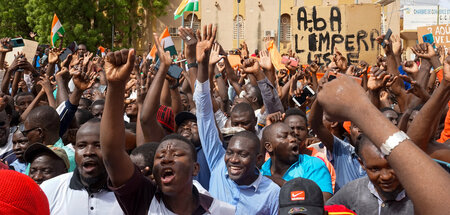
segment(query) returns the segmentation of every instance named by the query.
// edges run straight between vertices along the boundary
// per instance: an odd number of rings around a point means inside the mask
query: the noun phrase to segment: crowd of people
[[[6,53],[11,52],[10,38],[0,39],[0,69],[4,74],[1,82],[0,109],[0,172],[0,214],[283,214],[448,214],[450,210],[450,111],[450,53],[426,43],[416,45],[412,50],[417,58],[413,61],[404,61],[402,55],[405,50],[398,34],[384,40],[384,35],[378,38],[384,53],[373,66],[364,61],[351,65],[339,50],[333,50],[333,61],[325,66],[316,61],[301,66],[294,52],[282,53],[283,61],[276,63],[267,49],[272,40],[265,37],[263,50],[250,53],[245,43],[237,50],[224,50],[216,40],[216,26],[208,25],[195,32],[190,28],[178,27],[185,46],[179,56],[164,50],[155,33],[154,41],[157,51],[157,59],[148,58],[148,53],[138,56],[133,48],[107,52],[103,57],[87,51],[93,48],[80,44],[75,52],[62,59],[64,49],[39,47],[33,60],[29,62],[23,53],[15,53],[15,60],[9,66],[5,61]],[[232,53],[239,56],[240,62],[232,64],[228,57]],[[181,68],[181,75],[173,77],[172,68]]]

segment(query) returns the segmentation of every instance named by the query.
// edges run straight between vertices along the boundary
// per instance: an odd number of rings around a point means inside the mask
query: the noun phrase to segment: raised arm
[[[159,141],[165,136],[165,132],[161,125],[157,122],[157,112],[159,108],[160,104],[160,100],[161,94],[162,89],[165,78],[171,63],[171,58],[169,52],[164,52],[164,49],[162,48],[156,35],[154,35],[155,43],[158,50],[158,54],[160,62],[160,66],[158,71],[154,78],[144,101],[140,115],[140,121],[145,142]]]
[[[443,79],[440,85],[435,91],[419,112],[411,124],[409,128],[407,133],[410,137],[413,142],[423,150],[427,152],[427,147],[431,137],[433,136],[436,130],[436,126],[438,125],[442,112],[447,104],[450,97],[450,57],[447,57],[445,61],[444,68],[444,74],[447,78]]]
[[[108,53],[105,65],[105,72],[109,84],[107,92],[102,120],[100,130],[100,140],[103,159],[109,177],[114,187],[118,187],[126,183],[132,176],[135,169],[131,160],[125,150],[125,129],[123,117],[123,106],[125,87],[127,81],[133,68],[135,57],[135,53],[134,49],[123,49],[119,51]]]
[[[316,100],[313,104],[311,108],[311,111],[308,120],[312,130],[327,148],[329,150],[332,152],[333,150],[334,141],[334,137],[330,131],[324,126],[323,121],[323,110]]]
[[[419,214],[442,214],[442,211],[450,211],[450,204],[442,204],[442,199],[450,199],[450,175],[419,148],[410,139],[400,139],[397,146],[386,157],[390,165],[393,169],[414,205],[415,211]],[[324,110],[329,118],[335,121],[342,121],[349,120],[355,123],[368,137],[377,147],[381,147],[390,137],[400,131],[397,127],[390,122],[376,107],[372,105],[362,88],[348,77],[343,76],[326,84],[318,94],[317,100],[319,104]]]

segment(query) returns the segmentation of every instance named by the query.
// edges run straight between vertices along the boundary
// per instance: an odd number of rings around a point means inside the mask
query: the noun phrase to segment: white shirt
[[[91,193],[90,195],[86,189],[76,190],[69,187],[73,173],[69,173],[63,174],[46,181],[41,184],[41,188],[48,198],[51,214],[64,215],[81,215],[79,214],[88,215],[102,214],[115,215],[122,215],[124,214],[117,201],[113,192],[108,190],[103,190],[97,193]]]
[[[7,143],[4,145],[6,146],[0,147],[0,156],[2,156],[4,154],[13,150],[13,146],[12,139],[13,135],[11,132],[8,137]]]
[[[217,199],[214,199],[211,205],[208,210],[209,211],[203,214],[211,214],[216,215],[214,214],[223,215],[234,215],[235,213],[235,207],[230,204],[221,201]],[[148,215],[176,215],[176,214],[167,209],[163,201],[158,201],[156,197],[154,196],[151,202],[149,209]]]

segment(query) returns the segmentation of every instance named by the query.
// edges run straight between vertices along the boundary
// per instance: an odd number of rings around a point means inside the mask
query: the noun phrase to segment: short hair
[[[367,146],[371,146],[370,145],[374,146],[377,151],[381,156],[382,154],[381,152],[365,134],[361,133],[357,138],[356,142],[355,151],[356,152],[358,157],[363,161],[364,161],[364,158],[362,156],[362,149]]]
[[[105,103],[105,100],[101,99],[97,100],[96,99],[93,103],[92,101],[91,107],[90,105],[91,108],[97,105],[103,105],[104,107]]]
[[[193,161],[196,162],[197,160],[197,155],[194,144],[186,138],[183,136],[179,134],[175,133],[168,135],[164,137],[161,141],[161,143],[168,140],[178,140],[187,144],[189,147],[191,151]]]
[[[237,113],[250,112],[253,117],[253,118],[257,118],[256,117],[254,113],[254,111],[250,104],[246,103],[239,103],[235,105],[232,110],[231,113]]]
[[[86,123],[101,123],[101,119],[99,118],[93,118],[89,119]]]
[[[80,104],[82,100],[83,101],[86,102],[88,107],[92,105],[92,101],[89,99],[85,98],[81,98],[80,100]]]
[[[90,111],[83,109],[78,109],[75,114],[75,118],[78,124],[79,127],[94,117]]]
[[[257,135],[254,132],[246,131],[247,130],[239,132],[235,134],[234,134],[230,140],[230,142],[235,139],[239,137],[245,138],[249,140],[250,140],[249,143],[253,143],[256,147],[256,154],[259,154],[261,152],[260,145],[260,141]]]
[[[262,106],[264,105],[263,100],[262,94],[260,88],[257,86],[250,85],[249,87],[249,91],[251,91],[248,93],[253,95],[257,98],[257,102],[258,106]]]
[[[49,132],[54,132],[59,135],[60,125],[60,119],[58,114],[55,109],[49,106],[38,106],[30,111],[29,115],[27,116],[27,120],[34,125],[42,128]]]
[[[159,142],[150,142],[139,146],[132,150],[131,155],[142,155],[144,159],[144,164],[150,168],[150,172],[152,172],[154,160],[154,158],[156,150],[160,144]]]
[[[306,125],[307,127],[308,125],[307,117],[305,113],[301,110],[297,108],[291,108],[289,109],[285,112],[285,116],[284,119],[286,119],[290,116],[297,115],[295,116],[299,116],[305,119]]]
[[[32,96],[34,99],[35,95],[33,93],[29,92],[22,92],[18,93],[18,94],[14,96],[14,104],[17,105],[17,101],[19,97],[26,96]]]

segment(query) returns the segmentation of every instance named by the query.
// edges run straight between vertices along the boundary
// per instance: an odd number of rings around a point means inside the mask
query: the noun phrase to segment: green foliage
[[[21,36],[25,38],[29,38],[29,33],[31,29],[28,25],[25,18],[27,15],[25,10],[23,9],[28,0],[0,0],[0,38],[7,37],[16,37]]]
[[[146,19],[145,14],[149,15],[153,18],[158,16],[165,15],[165,7],[169,4],[168,0],[0,0],[0,37],[8,36],[12,37],[20,35],[24,37],[28,37],[29,32],[33,31],[37,33],[36,40],[41,44],[50,44],[50,39],[51,25],[53,18],[53,14],[57,15],[65,30],[64,41],[64,48],[73,41],[80,43],[86,44],[89,50],[93,51],[100,45],[107,47],[111,47],[112,33],[112,27],[114,27],[114,43],[124,47],[130,47],[132,43],[133,38],[136,38],[142,27],[139,23]]]

